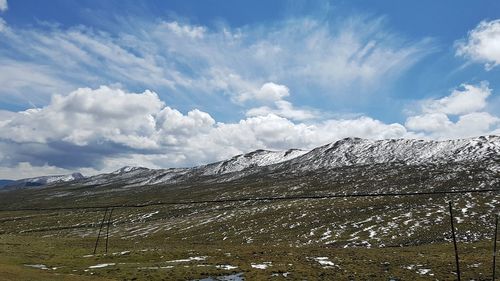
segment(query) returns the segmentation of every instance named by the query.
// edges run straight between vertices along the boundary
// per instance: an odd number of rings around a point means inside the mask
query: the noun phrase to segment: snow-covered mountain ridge
[[[228,173],[241,171],[253,167],[261,167],[284,162],[305,154],[309,151],[296,149],[290,149],[286,151],[280,151],[258,150],[245,154],[235,156],[230,159],[202,166],[196,169],[201,170],[203,176],[214,175],[219,175]]]
[[[114,185],[131,187],[164,184],[172,184],[182,182],[212,181],[225,182],[237,179],[254,174],[262,173],[262,169],[283,174],[359,165],[366,165],[388,163],[398,163],[406,165],[438,164],[445,163],[487,161],[495,161],[491,169],[500,171],[500,136],[493,135],[464,139],[437,141],[433,140],[401,139],[374,140],[355,138],[347,138],[318,147],[309,151],[296,149],[281,151],[258,150],[245,154],[238,155],[229,159],[205,165],[187,168],[154,169],[127,166],[113,172],[85,178],[80,175],[32,178],[18,181],[38,185],[47,185],[60,182],[79,184],[87,186]]]
[[[127,166],[108,174],[96,175],[85,180],[82,184],[87,185],[106,185],[115,183],[129,186],[152,185],[166,183],[175,183],[180,181],[184,181],[199,177],[219,176],[232,173],[238,172],[256,167],[262,167],[284,162],[302,155],[309,151],[294,149],[290,149],[285,151],[256,150],[249,153],[235,156],[229,159],[205,165],[189,168],[151,169],[140,167],[133,167]]]
[[[5,185],[3,189],[13,189],[31,187],[39,187],[47,185],[66,182],[70,182],[80,180],[86,178],[80,173],[71,173],[73,174],[61,175],[44,176],[22,179],[13,181]]]
[[[409,165],[472,161],[491,160],[500,158],[500,136],[482,136],[475,138],[439,141],[429,140],[403,139],[375,140],[371,140],[356,138],[347,138],[316,148],[305,154],[290,161],[285,164],[298,167],[302,170],[313,170],[321,168],[387,163],[402,163]]]
[[[257,150],[249,153],[235,156],[230,159],[191,168],[165,169],[150,169],[139,167],[125,167],[110,174],[105,174],[91,177],[82,183],[86,185],[98,185],[116,183],[129,186],[168,184],[186,181],[193,181],[209,179],[219,181],[229,181],[260,172],[263,166],[270,171],[278,171],[282,173],[293,173],[297,171],[310,171],[347,166],[389,163],[400,163],[408,165],[433,164],[465,161],[469,162],[500,159],[500,136],[482,136],[473,138],[439,141],[432,140],[402,139],[374,140],[355,138],[346,138],[308,151],[295,149],[284,151]]]

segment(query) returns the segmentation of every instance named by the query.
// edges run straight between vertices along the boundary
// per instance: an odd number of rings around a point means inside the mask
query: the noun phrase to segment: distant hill
[[[0,188],[4,190],[12,190],[24,188],[42,187],[51,184],[66,182],[73,181],[85,178],[81,173],[71,173],[73,174],[63,175],[45,176],[15,180],[0,180]]]
[[[1,179],[0,180],[0,189],[11,184],[15,182],[15,180]]]

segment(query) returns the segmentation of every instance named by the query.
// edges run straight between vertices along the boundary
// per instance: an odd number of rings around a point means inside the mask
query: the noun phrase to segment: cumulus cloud
[[[183,113],[164,104],[154,92],[147,90],[141,93],[132,93],[116,88],[102,86],[95,89],[81,88],[66,95],[55,95],[47,106],[18,112],[0,111],[0,168],[0,177],[13,177],[10,173],[16,169],[22,169],[19,175],[35,176],[34,172],[45,173],[56,173],[78,169],[84,171],[88,174],[112,170],[124,165],[141,165],[151,167],[170,167],[187,166],[219,160],[260,148],[272,149],[305,148],[312,148],[344,137],[353,136],[368,138],[404,137],[408,132],[401,124],[389,124],[367,117],[361,117],[353,119],[330,119],[307,124],[269,112],[264,112],[260,115],[250,116],[235,123],[216,122],[210,114],[196,109]]]
[[[428,100],[423,103],[423,111],[427,113],[439,113],[459,115],[478,111],[483,109],[487,106],[486,100],[491,94],[491,90],[486,82],[483,82],[478,85],[463,84],[459,89],[454,89],[450,95],[437,100]]]
[[[62,140],[78,146],[84,146],[90,143],[96,143],[107,141],[137,149],[154,148],[158,146],[151,136],[155,133],[155,122],[152,114],[156,114],[164,105],[155,93],[149,91],[139,94],[125,93],[124,91],[103,86],[97,89],[82,88],[75,91],[66,96],[55,95],[47,107],[25,110],[14,116],[3,125],[3,132],[10,132],[1,138],[14,142],[27,142],[48,143]]]
[[[473,136],[496,133],[500,124],[500,118],[485,111],[487,104],[487,99],[491,94],[492,90],[488,87],[488,83],[483,82],[477,85],[464,84],[459,88],[452,91],[450,95],[439,99],[429,99],[421,102],[419,112],[416,114],[407,118],[405,125],[409,130],[420,132],[424,132],[427,136],[435,138],[456,138]],[[451,116],[455,117],[456,121],[451,120]]]
[[[278,101],[290,95],[288,86],[278,84],[271,82],[263,84],[261,88],[257,90],[250,92],[245,92],[241,94],[238,98],[239,101],[242,102],[249,100],[254,100],[264,102],[269,102]]]
[[[263,103],[267,105],[251,108],[246,111],[246,116],[252,117],[255,116],[261,116],[270,114],[274,114],[286,118],[300,121],[310,119],[319,118],[322,114],[317,110],[296,108],[291,102],[284,100],[284,98],[290,96],[289,88],[284,85],[269,82],[264,84],[259,90],[251,93],[246,93],[240,97],[240,101],[250,100],[259,103]]]
[[[8,7],[8,5],[7,0],[0,0],[0,12],[4,12],[7,11]]]
[[[435,132],[443,131],[445,128],[449,128],[453,123],[449,119],[447,115],[443,113],[430,113],[428,114],[411,116],[407,119],[406,123],[406,127],[412,130],[420,131]]]
[[[487,70],[489,70],[500,64],[500,19],[489,21],[482,21],[472,30],[468,32],[468,37],[455,43],[457,56],[462,56],[469,59],[474,62],[484,63]]]
[[[500,125],[500,118],[492,115],[486,112],[476,112],[459,116],[458,120],[456,122],[452,122],[447,115],[439,113],[427,114],[409,117],[406,123],[407,128],[411,130],[424,131],[434,138],[443,138],[447,139],[452,138],[458,138],[469,137],[487,134],[494,134],[495,129],[498,129],[498,125]]]
[[[284,100],[279,100],[275,101],[273,106],[264,106],[252,108],[246,112],[246,116],[252,117],[253,116],[260,116],[264,115],[273,114],[286,118],[299,121],[318,118],[322,115],[319,111],[310,109],[299,109],[294,107],[292,103]]]

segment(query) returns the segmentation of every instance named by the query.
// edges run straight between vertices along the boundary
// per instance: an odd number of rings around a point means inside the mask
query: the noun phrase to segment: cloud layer
[[[102,86],[96,89],[81,88],[65,96],[55,95],[47,106],[20,112],[1,112],[0,130],[3,132],[0,138],[0,166],[15,167],[24,162],[24,166],[58,167],[65,169],[79,169],[110,170],[131,162],[136,165],[160,167],[193,165],[222,159],[259,148],[278,149],[287,149],[292,147],[311,148],[343,137],[354,136],[373,138],[392,138],[405,136],[406,132],[405,128],[398,124],[386,124],[368,117],[361,117],[349,120],[325,120],[309,124],[292,121],[271,112],[249,117],[236,123],[216,122],[208,113],[195,109],[184,114],[175,109],[165,105],[155,92],[131,93],[115,88]]]

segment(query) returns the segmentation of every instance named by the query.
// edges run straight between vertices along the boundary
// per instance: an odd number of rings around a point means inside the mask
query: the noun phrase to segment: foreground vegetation
[[[0,194],[0,280],[381,280],[456,280],[454,251],[451,236],[448,202],[453,204],[463,280],[491,280],[492,241],[495,215],[499,212],[500,196],[498,190],[500,175],[489,168],[489,164],[466,163],[440,166],[373,165],[369,167],[351,167],[301,174],[262,173],[233,181],[218,182],[212,179],[161,186],[125,186],[118,184],[99,186],[62,185],[43,189],[6,192]],[[109,225],[109,250],[105,255],[105,240],[108,216],[104,222],[97,254],[93,255],[94,246],[106,208],[83,208],[88,206],[217,200],[274,196],[318,195],[326,194],[442,191],[490,188],[494,191],[475,193],[377,197],[212,202],[142,206],[133,208],[115,207]],[[44,210],[13,210],[20,208],[40,208]],[[70,207],[74,209],[46,209],[54,207]]]
[[[252,244],[248,245],[225,243],[167,243],[159,236],[135,240],[111,240],[109,254],[92,255],[94,240],[89,238],[84,239],[43,237],[30,235],[1,235],[0,240],[1,245],[0,266],[0,280],[190,280],[239,274],[247,280],[455,280],[453,247],[449,242],[430,245],[389,248],[341,248],[312,246],[308,247],[265,246]],[[460,244],[462,272],[465,280],[491,280],[491,243],[485,242]],[[37,264],[44,269],[32,268]]]

